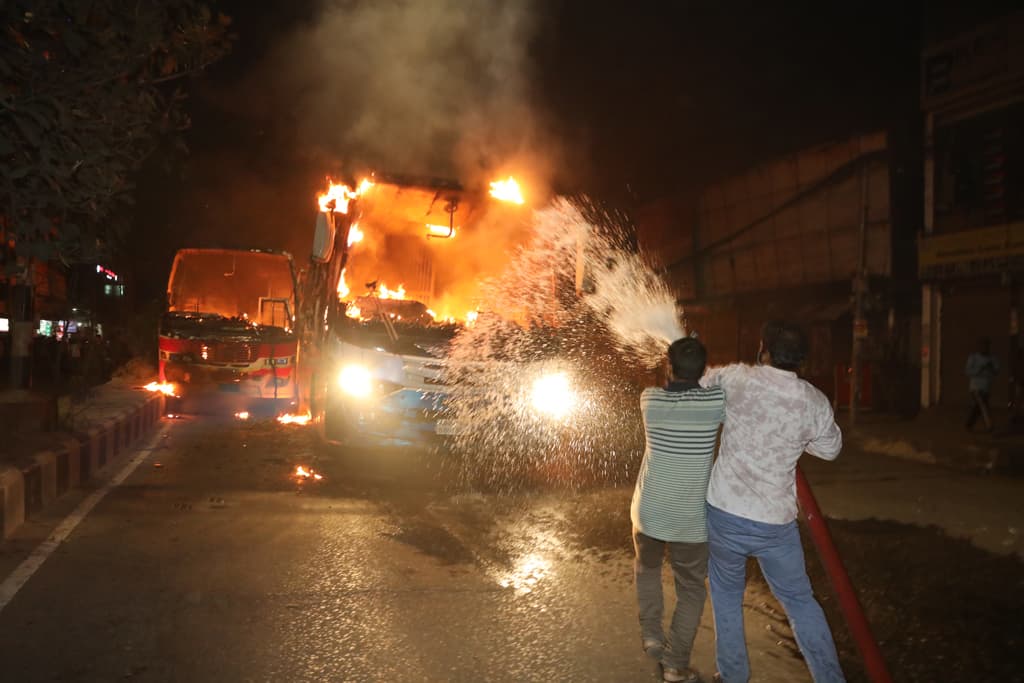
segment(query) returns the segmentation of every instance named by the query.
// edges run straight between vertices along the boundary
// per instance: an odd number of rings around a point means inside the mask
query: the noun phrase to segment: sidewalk
[[[135,381],[114,380],[91,389],[77,405],[65,397],[55,404],[45,397],[22,391],[8,391],[0,393],[0,489],[0,527],[5,540],[27,519],[36,514],[56,498],[88,481],[150,430],[158,421],[164,410],[163,396],[145,391]]]
[[[847,445],[869,453],[892,456],[925,464],[939,465],[965,471],[1014,475],[1024,474],[1024,426],[1010,427],[1004,411],[994,411],[994,428],[991,433],[981,431],[979,424],[974,432],[968,432],[964,425],[964,411],[948,407],[935,407],[920,412],[916,417],[909,419],[892,414],[867,412],[858,414],[856,425],[850,425],[848,412],[842,411],[837,415]]]

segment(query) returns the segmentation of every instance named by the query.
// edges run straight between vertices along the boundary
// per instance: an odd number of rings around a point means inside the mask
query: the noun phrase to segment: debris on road
[[[289,425],[293,424],[303,426],[308,424],[312,418],[311,414],[308,412],[304,414],[283,414],[277,417],[277,421],[282,424]]]
[[[307,468],[301,465],[296,467],[294,475],[301,481],[308,479],[312,479],[318,481],[323,480],[323,476],[311,468]]]

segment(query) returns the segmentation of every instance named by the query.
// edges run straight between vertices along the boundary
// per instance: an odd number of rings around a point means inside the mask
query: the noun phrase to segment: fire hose
[[[858,650],[869,680],[873,683],[892,683],[891,677],[849,576],[836,548],[829,529],[802,469],[798,466],[796,472],[797,497],[815,547],[838,598],[839,606]]]

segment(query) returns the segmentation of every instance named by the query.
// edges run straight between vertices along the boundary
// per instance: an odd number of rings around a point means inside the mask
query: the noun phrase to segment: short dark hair
[[[707,355],[705,347],[698,339],[691,337],[684,337],[672,342],[668,349],[668,356],[674,379],[698,380],[704,373]]]
[[[806,338],[800,327],[792,323],[781,321],[770,321],[763,326],[762,333],[762,347],[770,353],[772,366],[785,370],[797,370],[808,354],[808,346]]]

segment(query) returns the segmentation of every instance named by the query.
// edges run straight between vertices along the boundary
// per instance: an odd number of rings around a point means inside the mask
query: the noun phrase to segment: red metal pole
[[[826,522],[802,470],[797,466],[796,477],[798,501],[808,525],[812,539],[838,598],[840,608],[856,644],[869,679],[873,683],[892,683],[891,677],[848,574],[836,548]]]

